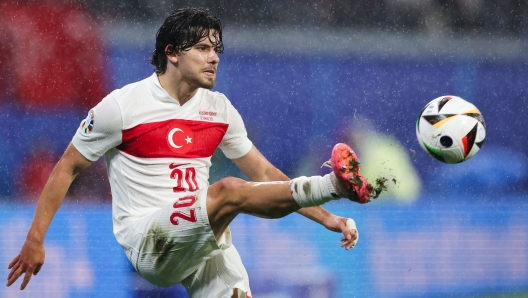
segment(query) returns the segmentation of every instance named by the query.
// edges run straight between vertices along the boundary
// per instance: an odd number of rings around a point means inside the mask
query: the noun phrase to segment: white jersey
[[[208,186],[209,170],[212,156],[216,148],[220,148],[226,156],[231,159],[242,157],[251,149],[252,143],[248,138],[241,116],[223,94],[205,89],[198,89],[197,93],[186,103],[182,106],[161,87],[156,74],[148,78],[126,86],[111,93],[89,112],[88,116],[81,124],[72,141],[76,149],[89,160],[94,161],[104,154],[107,164],[112,193],[112,207],[114,230],[117,240],[122,244],[124,233],[129,221],[152,213],[185,195]]]

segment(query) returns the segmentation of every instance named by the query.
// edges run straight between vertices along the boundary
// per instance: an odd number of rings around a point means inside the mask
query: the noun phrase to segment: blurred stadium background
[[[250,274],[254,297],[528,297],[528,130],[528,0],[387,0],[247,1],[145,1],[46,0],[20,1],[0,1],[0,113],[2,117],[0,145],[0,264],[4,269],[21,247],[30,223],[37,197],[48,175],[89,109],[109,91],[150,75],[154,68],[148,64],[157,29],[172,9],[185,6],[206,7],[223,19],[226,52],[221,58],[216,90],[226,94],[242,114],[252,140],[268,159],[290,176],[326,173],[321,167],[335,142],[347,142],[358,149],[366,176],[385,176],[391,179],[389,192],[367,206],[335,201],[326,207],[336,214],[355,218],[361,235],[357,248],[347,252],[339,248],[339,236],[295,214],[275,221],[241,216],[233,222],[234,241]],[[18,290],[20,281],[10,288],[0,288],[0,297],[187,297],[180,286],[162,290],[147,284],[135,275],[112,234],[110,194],[103,161],[99,161],[76,180],[48,233],[46,265],[23,293]],[[487,138],[482,150],[473,159],[458,165],[443,165],[424,154],[415,139],[415,118],[426,103],[436,97],[448,94],[458,95],[476,104],[487,123]],[[215,154],[211,183],[227,175],[242,176],[222,155]]]

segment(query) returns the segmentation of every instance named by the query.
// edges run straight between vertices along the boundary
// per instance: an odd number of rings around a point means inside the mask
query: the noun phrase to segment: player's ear
[[[174,50],[174,46],[172,44],[168,44],[165,49],[165,53],[167,57],[168,60],[173,63],[177,63],[178,61],[178,56],[176,50]]]

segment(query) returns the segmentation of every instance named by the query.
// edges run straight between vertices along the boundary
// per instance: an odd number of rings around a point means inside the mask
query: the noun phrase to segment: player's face
[[[178,61],[178,67],[180,70],[183,79],[192,86],[210,89],[214,87],[215,83],[218,64],[219,63],[218,48],[215,48],[211,40],[216,41],[212,31],[209,37],[202,40],[195,45],[189,50],[179,54]]]

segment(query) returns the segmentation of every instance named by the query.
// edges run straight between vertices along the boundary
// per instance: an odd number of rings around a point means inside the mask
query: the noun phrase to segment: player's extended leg
[[[369,185],[359,173],[359,162],[352,149],[344,153],[343,148],[351,149],[343,144],[339,144],[334,147],[330,164],[334,172],[324,176],[301,177],[285,182],[247,182],[241,179],[231,177],[223,179],[207,188],[202,194],[197,196],[199,202],[206,205],[205,210],[199,209],[206,212],[210,229],[204,236],[208,234],[207,241],[216,240],[221,252],[206,260],[190,275],[182,282],[188,291],[190,297],[225,297],[227,293],[235,298],[251,297],[247,273],[236,250],[231,242],[230,233],[228,226],[238,214],[244,213],[267,218],[276,218],[284,216],[301,208],[320,205],[332,199],[343,197],[362,203],[368,202],[370,196]],[[216,239],[212,239],[211,230]],[[208,229],[204,226],[202,232]]]
[[[231,177],[225,178],[213,184],[208,188],[207,199],[207,212],[214,235],[218,238],[237,215],[243,213],[265,218],[279,218],[287,215],[303,207],[322,205],[331,200],[344,197],[360,203],[365,203],[369,201],[372,191],[372,187],[360,174],[359,160],[353,150],[345,144],[337,144],[333,150],[330,162],[333,172],[324,176],[299,177],[290,181],[272,182],[247,182],[241,179]]]
[[[215,236],[218,238],[237,215],[243,213],[265,218],[279,218],[287,215],[301,208],[294,199],[290,190],[290,181],[276,182],[247,182],[241,179],[231,177],[227,177],[209,186],[207,200],[207,210],[211,227]]]

